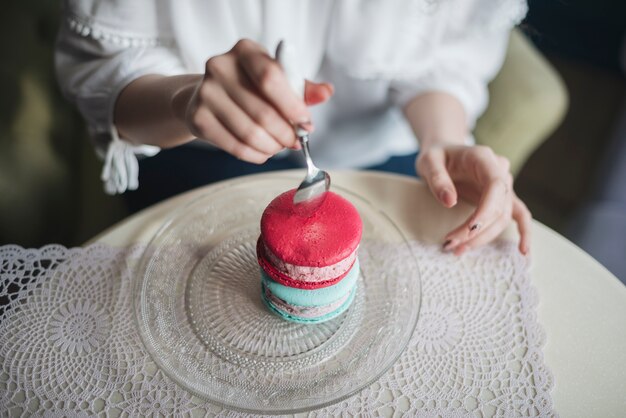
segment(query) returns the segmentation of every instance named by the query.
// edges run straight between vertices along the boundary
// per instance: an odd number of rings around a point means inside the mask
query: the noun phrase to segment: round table
[[[531,280],[539,294],[538,319],[547,334],[547,343],[544,348],[545,360],[554,375],[556,383],[552,395],[556,411],[564,417],[622,417],[626,408],[626,287],[614,276],[590,256],[560,235],[538,222],[533,220],[531,254]],[[378,172],[330,171],[333,183],[352,190],[372,202],[386,212],[403,231],[408,238],[432,243],[441,241],[445,233],[460,223],[471,212],[471,207],[462,203],[451,209],[443,209],[434,199],[425,185],[417,179]],[[135,214],[94,238],[90,242],[100,242],[115,246],[126,246],[139,243],[147,243],[170,212],[216,186],[210,185],[172,198]],[[295,187],[303,177],[303,171],[295,170],[259,175],[293,177]],[[504,233],[506,239],[517,239],[513,227]]]

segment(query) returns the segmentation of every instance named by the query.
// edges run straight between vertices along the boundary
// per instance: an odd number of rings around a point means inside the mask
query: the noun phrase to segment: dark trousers
[[[271,171],[301,168],[296,163],[286,158],[272,158],[262,165],[251,164],[237,159],[224,152],[192,146],[182,146],[164,150],[153,157],[141,159],[139,163],[139,189],[125,193],[124,197],[130,211],[135,212],[170,197],[195,188],[219,181],[245,175]],[[416,154],[393,157],[384,163],[366,169],[383,171],[415,176],[415,164]]]

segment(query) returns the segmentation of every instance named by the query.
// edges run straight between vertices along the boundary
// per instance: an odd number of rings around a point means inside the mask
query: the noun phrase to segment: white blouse
[[[64,94],[75,103],[86,120],[99,155],[105,159],[103,178],[106,192],[117,193],[137,188],[137,154],[154,155],[158,147],[132,144],[118,137],[113,122],[113,109],[118,93],[131,81],[145,74],[175,75],[189,73],[203,73],[206,60],[212,56],[226,52],[241,38],[255,39],[272,52],[280,39],[286,39],[298,53],[304,75],[309,80],[333,82],[336,92],[330,102],[311,108],[316,130],[311,139],[311,150],[316,163],[323,168],[367,166],[383,162],[392,155],[400,155],[417,151],[417,142],[399,109],[410,99],[426,91],[443,91],[454,95],[464,106],[471,126],[486,107],[488,99],[487,86],[502,64],[510,29],[524,17],[527,11],[526,0],[131,0],[65,0],[56,53],[57,74]]]

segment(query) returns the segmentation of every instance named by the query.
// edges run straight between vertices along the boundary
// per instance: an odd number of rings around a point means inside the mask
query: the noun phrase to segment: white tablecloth
[[[239,415],[193,396],[160,371],[144,347],[134,320],[132,290],[137,279],[134,268],[143,248],[117,249],[100,243],[81,249],[68,249],[53,245],[39,250],[26,250],[15,246],[0,247],[3,280],[12,300],[0,318],[0,361],[3,378],[0,382],[0,405],[12,414],[40,415],[46,412],[69,416],[84,414],[90,416],[102,411],[113,414],[126,413],[130,416],[200,414]],[[356,395],[330,407],[311,412],[312,416],[325,416],[405,413],[414,416],[462,416],[480,413],[484,416],[549,416],[553,415],[550,394],[553,380],[543,361],[542,348],[545,338],[536,319],[537,296],[530,285],[526,260],[517,253],[514,245],[500,242],[461,258],[442,253],[439,247],[413,242],[414,251],[418,256],[422,280],[422,304],[416,330],[403,355],[382,378]],[[401,264],[403,255],[388,246],[378,257],[391,265]]]
[[[564,416],[621,416],[626,407],[626,387],[623,377],[626,371],[626,289],[609,273],[580,250],[536,222],[533,227],[531,282],[538,290],[540,303],[537,309],[539,322],[546,330],[548,344],[544,347],[545,361],[554,374],[556,382],[553,392],[554,407]],[[84,303],[61,309],[59,300],[47,307],[59,310],[55,317],[49,310],[46,325],[36,328],[56,349],[35,355],[37,362],[17,353],[3,336],[20,328],[2,325],[2,374],[0,378],[0,407],[16,407],[13,412],[52,410],[60,411],[75,408],[96,412],[106,410],[113,415],[125,411],[146,412],[158,407],[169,413],[172,407],[193,410],[195,415],[220,411],[208,404],[197,408],[202,402],[167,379],[143,353],[141,369],[131,369],[135,376],[129,380],[127,373],[111,373],[118,386],[102,385],[97,399],[80,389],[82,384],[93,379],[94,374],[73,372],[70,366],[83,367],[76,358],[67,363],[65,378],[56,377],[53,383],[43,384],[51,376],[50,370],[36,363],[42,358],[61,360],[60,351],[98,346],[103,331],[95,332],[92,342],[60,344],[60,330],[51,335],[50,326],[54,323],[58,331],[61,320],[73,312],[83,310],[100,313],[105,305]],[[334,182],[355,191],[377,205],[392,217],[409,238],[434,251],[444,233],[458,223],[470,211],[464,204],[449,212],[440,208],[421,183],[407,178],[372,173],[332,172]],[[390,415],[416,407],[423,411],[443,408],[471,409],[474,405],[491,411],[494,404],[509,405],[503,400],[512,398],[493,391],[471,394],[467,405],[422,402],[424,398],[411,395],[416,387],[431,387],[435,393],[452,387],[463,388],[464,380],[450,381],[446,376],[480,375],[473,371],[450,369],[450,362],[440,361],[446,368],[434,370],[438,378],[424,384],[419,374],[406,374],[385,390],[381,381],[362,392],[359,399],[369,399],[378,414]],[[518,398],[517,408],[531,414],[550,410],[550,380],[541,357],[542,334],[534,321],[535,292],[529,290],[521,292],[529,297],[519,299],[519,308],[528,313],[525,328],[531,331],[519,347],[532,345],[537,356],[533,362],[519,363],[517,358],[510,357],[512,370],[522,370],[530,364],[539,373],[528,393]],[[130,218],[94,240],[112,250],[126,253],[130,245],[146,243],[171,210],[207,190],[201,189],[172,199]],[[457,338],[448,336],[442,339],[448,343],[427,344],[428,338],[414,339],[403,359],[414,349],[429,353],[451,344]],[[434,332],[437,328],[424,329],[430,299],[436,301],[435,293],[427,297],[428,274],[424,278],[424,305],[417,336]],[[127,367],[135,357],[115,354],[107,362],[95,361],[100,371],[110,366]],[[70,401],[35,400],[35,390],[44,390],[63,398],[68,387],[73,397]],[[485,251],[508,260],[515,260],[511,246],[488,247]],[[21,312],[23,301],[29,301],[42,286],[26,293],[22,292],[15,312]],[[123,263],[118,262],[98,272],[119,271],[120,281],[124,281]],[[30,273],[43,281],[52,266],[47,264]],[[528,289],[528,276],[522,274],[514,281],[519,289]],[[79,269],[75,274],[64,273],[53,277],[83,277],[87,271]],[[390,371],[390,376],[414,367],[398,362],[401,366]],[[21,342],[36,344],[30,333],[20,333]],[[56,296],[71,298],[74,292],[60,288]],[[357,403],[342,403],[337,408],[353,408]],[[85,260],[85,254],[78,250],[73,250],[78,259]],[[3,262],[2,279],[11,266]],[[124,306],[123,297],[114,305],[118,310]],[[504,381],[486,373],[492,383]],[[443,292],[445,302],[455,293]],[[121,328],[127,336],[133,334],[127,328]],[[81,321],[82,327],[83,331],[90,321]],[[453,278],[462,277],[452,268]],[[25,381],[22,391],[16,381]],[[444,318],[456,318],[449,311]],[[513,263],[520,273],[520,264]],[[295,181],[301,176],[293,174]],[[351,409],[360,413],[366,410]],[[539,401],[527,403],[528,399]]]

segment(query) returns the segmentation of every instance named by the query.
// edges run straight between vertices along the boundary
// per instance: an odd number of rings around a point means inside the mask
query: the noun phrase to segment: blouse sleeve
[[[454,10],[448,10],[449,15],[441,37],[441,42],[436,47],[427,71],[419,77],[396,79],[391,82],[391,97],[396,104],[403,107],[413,98],[423,93],[431,91],[440,91],[448,93],[460,101],[466,112],[470,129],[474,127],[476,120],[486,109],[488,102],[488,83],[495,77],[502,65],[506,52],[510,31],[524,16],[527,10],[526,2],[517,0],[500,2],[500,9],[493,4],[490,6],[478,0],[465,2],[460,8],[457,2]]]
[[[138,188],[138,168],[137,155],[151,156],[160,151],[158,147],[130,143],[119,137],[113,122],[114,106],[118,95],[127,84],[141,76],[149,74],[175,75],[184,73],[185,69],[174,45],[172,34],[166,19],[159,15],[166,6],[165,1],[135,0],[131,1],[77,0],[66,0],[63,5],[61,26],[58,37],[55,55],[55,63],[58,81],[65,96],[76,105],[86,122],[97,153],[105,161],[101,176],[108,194],[120,193]]]

